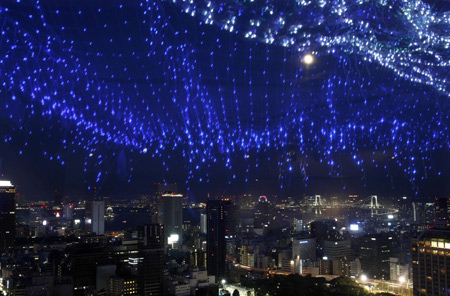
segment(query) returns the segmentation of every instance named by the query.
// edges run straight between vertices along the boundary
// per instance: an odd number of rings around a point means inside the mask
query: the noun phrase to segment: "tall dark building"
[[[420,295],[432,295],[439,296],[450,295],[450,230],[426,230],[420,234],[418,238],[414,239],[412,243],[413,281],[413,291],[415,296]]]
[[[55,189],[54,202],[54,206],[60,206],[62,203],[63,199],[63,195],[60,191],[56,190]]]
[[[162,223],[164,226],[164,232],[165,234],[164,243],[176,248],[181,244],[183,236],[183,231],[182,227],[183,223],[183,196],[180,194],[162,194],[162,209],[159,214],[162,215]]]
[[[254,220],[254,227],[257,228],[263,228],[265,224],[266,225],[267,225],[271,218],[271,211],[269,202],[261,197],[260,198],[257,204],[256,203],[256,208]]]
[[[15,236],[16,221],[15,212],[15,196],[16,190],[14,185],[12,185],[10,181],[0,181],[0,250],[6,250],[14,246]]]
[[[178,193],[178,185],[175,183],[155,183],[154,186],[155,194],[158,195],[176,193]]]
[[[443,229],[447,229],[450,228],[450,198],[445,197],[447,198],[436,198],[434,203],[435,215],[434,223],[433,223],[435,228]]]
[[[139,295],[145,296],[150,295],[154,296],[163,295],[163,288],[164,248],[164,227],[159,224],[150,224],[139,228],[138,232],[139,240],[139,247],[140,259],[138,264],[139,284],[140,291]]]
[[[383,233],[381,234],[367,235],[360,238],[359,245],[360,243],[360,256],[362,272],[371,278],[378,279],[389,280],[390,276],[390,257],[392,257],[393,241],[393,235]]]
[[[227,239],[231,240],[235,234],[236,223],[236,206],[229,200],[209,200],[207,203],[207,270],[209,275],[214,275],[218,278],[223,277],[225,274]]]

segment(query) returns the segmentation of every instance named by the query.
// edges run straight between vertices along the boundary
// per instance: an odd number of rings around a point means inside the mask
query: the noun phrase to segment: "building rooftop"
[[[450,230],[443,230],[434,229],[430,230],[427,230],[422,233],[419,237],[418,239],[419,239],[438,238],[445,239],[450,239]]]

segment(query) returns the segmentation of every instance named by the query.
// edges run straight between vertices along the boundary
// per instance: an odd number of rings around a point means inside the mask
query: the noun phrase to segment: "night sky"
[[[0,172],[19,186],[19,191],[32,199],[48,197],[56,188],[75,198],[89,197],[96,187],[99,194],[126,197],[152,193],[154,181],[179,182],[182,192],[190,192],[195,200],[204,200],[207,194],[238,194],[242,193],[291,195],[316,194],[375,194],[389,196],[444,196],[449,194],[449,120],[450,16],[445,5],[434,6],[422,1],[257,1],[56,1],[7,1],[0,4],[1,29],[0,88]],[[312,54],[314,61],[310,66],[301,61],[306,54]]]

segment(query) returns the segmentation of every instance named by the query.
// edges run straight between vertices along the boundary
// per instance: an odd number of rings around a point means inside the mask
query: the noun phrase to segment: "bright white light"
[[[404,283],[406,281],[405,278],[406,277],[401,276],[400,278],[399,276],[399,281],[400,283]]]
[[[223,278],[221,282],[223,286],[224,285],[226,284],[226,280],[224,279]]]
[[[367,281],[367,276],[363,274],[363,275],[360,276],[361,281],[363,281],[363,282]]]
[[[0,180],[0,187],[13,187],[12,183],[11,182],[11,181],[4,180]]]
[[[305,54],[307,55],[304,55],[302,60],[303,62],[304,63],[308,65],[312,64],[314,62],[314,58],[313,55],[309,54]]]
[[[80,219],[75,219],[74,222],[76,224],[80,224],[81,220],[80,222]]]
[[[389,216],[388,214],[388,219],[393,219],[394,217],[391,213]]]
[[[45,226],[46,226],[48,222],[46,221],[48,220],[43,220],[43,223],[41,223]]]
[[[171,234],[168,238],[168,244],[171,244],[178,243],[179,239],[179,235],[177,234]]]
[[[359,229],[359,225],[357,224],[350,224],[350,230],[353,231],[358,231]]]

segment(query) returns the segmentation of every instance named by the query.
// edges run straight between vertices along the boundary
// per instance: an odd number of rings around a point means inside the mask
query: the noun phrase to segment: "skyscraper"
[[[178,244],[182,242],[183,231],[182,226],[183,221],[182,218],[182,210],[183,196],[180,194],[171,193],[169,194],[163,194],[162,197],[162,212],[161,210],[162,222],[164,227],[165,239],[164,243],[176,248]]]
[[[209,275],[214,275],[217,277],[223,277],[225,274],[226,246],[226,239],[228,238],[232,239],[235,234],[236,220],[236,206],[228,200],[209,200],[207,203],[207,270]]]
[[[155,191],[156,195],[160,196],[163,194],[177,193],[178,191],[178,185],[175,183],[155,183],[154,186]]]
[[[444,198],[436,198],[434,203],[435,213],[435,218],[433,222],[433,226],[436,228],[443,229],[450,229],[450,198],[446,197]]]
[[[104,221],[105,209],[105,201],[99,201],[95,200],[93,201],[87,201],[86,204],[86,222],[85,220],[87,230],[98,235],[105,235],[105,225]]]
[[[360,249],[360,256],[362,271],[366,275],[371,278],[378,279],[389,280],[390,272],[390,257],[392,257],[393,239],[392,235],[384,233],[379,233],[381,234],[365,235],[359,239]]]
[[[0,181],[0,250],[6,250],[14,246],[15,236],[15,229],[16,225],[15,220],[15,196],[16,190],[14,185],[12,185],[10,181]]]
[[[207,232],[207,217],[206,213],[201,213],[200,218],[200,231],[202,234],[206,234]]]
[[[60,191],[56,190],[55,189],[54,200],[54,204],[52,205],[56,206],[60,206],[62,202],[63,198],[63,194]]]
[[[163,287],[164,249],[164,227],[158,224],[149,224],[138,229],[140,260],[138,264],[140,293],[138,294],[145,296],[150,295],[154,296],[163,295]]]
[[[437,296],[450,295],[450,230],[426,230],[420,234],[418,238],[413,240],[412,245],[413,280],[413,287],[414,295],[435,295]]]

